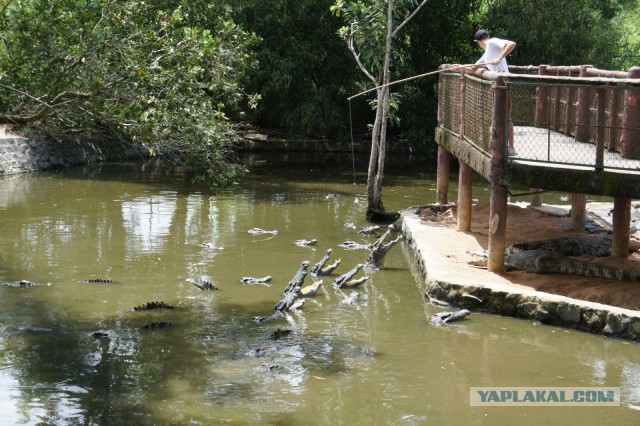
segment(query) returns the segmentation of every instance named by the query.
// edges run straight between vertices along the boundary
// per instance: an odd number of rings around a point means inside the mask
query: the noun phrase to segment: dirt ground
[[[538,274],[521,271],[513,271],[499,274],[513,284],[529,287],[535,290],[640,311],[640,282],[622,282],[613,280],[560,274]],[[529,207],[522,207],[518,205],[509,205],[508,211],[506,240],[507,244],[514,242],[530,241],[568,235],[594,235],[586,232],[582,233],[570,230],[571,220],[569,216],[557,216]],[[489,210],[489,203],[481,203],[473,207],[471,230],[467,235],[472,235],[483,249],[488,249]],[[455,212],[450,210],[435,217],[420,213],[421,221],[426,225],[450,228],[452,232],[438,235],[444,240],[440,244],[444,246],[455,246],[456,221]],[[640,274],[640,254],[632,253],[627,259],[611,258],[595,258],[583,257],[583,259],[607,264]],[[467,254],[462,255],[447,255],[452,260],[450,268],[474,268],[465,262],[474,259]],[[459,253],[465,249],[457,247],[450,252]]]

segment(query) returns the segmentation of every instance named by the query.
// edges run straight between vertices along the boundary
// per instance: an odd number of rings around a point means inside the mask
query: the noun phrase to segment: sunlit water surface
[[[470,320],[437,328],[426,320],[440,309],[425,304],[407,246],[400,244],[388,253],[384,271],[376,272],[359,290],[360,304],[348,307],[338,305],[344,295],[329,286],[336,277],[366,259],[367,251],[347,251],[337,246],[344,241],[374,242],[360,237],[350,225],[364,228],[366,158],[357,158],[354,176],[352,159],[346,154],[326,157],[300,154],[248,154],[244,159],[253,171],[238,187],[213,195],[189,183],[189,178],[146,164],[113,165],[0,178],[0,282],[27,280],[50,285],[33,288],[0,287],[0,424],[289,424],[293,425],[358,424],[638,424],[640,404],[640,354],[637,344],[492,315],[472,314]],[[469,388],[473,386],[522,386],[621,387],[621,407],[469,407]],[[383,198],[388,209],[400,209],[436,201],[431,160],[416,158],[389,159]],[[287,318],[262,324],[251,321],[254,315],[269,315],[302,261],[318,262],[328,248],[333,248],[332,258],[343,261],[332,277],[324,277],[324,290]],[[134,307],[150,301],[165,301],[176,309],[161,311],[134,311]],[[274,276],[270,286],[240,284],[241,277]],[[187,280],[206,280],[221,288],[217,291],[201,291]],[[253,235],[246,232],[253,227],[279,231],[277,235]],[[167,329],[143,329],[143,325],[161,321],[174,324]],[[79,280],[112,279],[119,284],[85,284]],[[474,196],[486,200],[488,188],[477,184]],[[314,247],[295,246],[298,239],[318,239]],[[107,331],[109,338],[94,338],[95,331]],[[278,329],[292,331],[283,337],[275,333]],[[251,350],[261,348],[259,358]]]

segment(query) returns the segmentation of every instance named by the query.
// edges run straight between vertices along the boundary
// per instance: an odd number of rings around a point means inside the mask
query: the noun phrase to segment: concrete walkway
[[[547,324],[557,325],[632,340],[640,340],[640,311],[631,310],[537,291],[531,288],[513,283],[503,276],[468,266],[461,256],[452,256],[451,253],[464,253],[466,249],[483,250],[477,239],[473,234],[459,232],[444,225],[422,223],[420,218],[413,209],[402,212],[404,239],[409,245],[422,279],[425,285],[427,298],[472,310],[528,319]]]

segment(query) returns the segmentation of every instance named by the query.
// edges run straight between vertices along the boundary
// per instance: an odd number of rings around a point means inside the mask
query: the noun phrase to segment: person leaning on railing
[[[506,58],[516,47],[516,43],[512,41],[489,36],[489,33],[483,29],[479,29],[474,36],[474,40],[485,52],[476,63],[481,65],[476,65],[473,69],[474,71],[481,66],[486,66],[490,71],[508,73],[508,66]],[[510,156],[517,156],[514,145],[513,124],[509,120],[508,139],[508,152]],[[507,100],[507,110],[511,111],[511,103],[509,97]]]

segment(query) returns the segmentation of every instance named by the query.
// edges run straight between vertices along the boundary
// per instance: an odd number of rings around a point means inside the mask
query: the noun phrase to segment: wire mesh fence
[[[624,115],[624,96],[637,99],[640,92],[639,88],[628,86],[558,85],[518,82],[510,81],[508,85],[512,104],[510,119],[514,127],[514,140],[518,159],[599,168],[625,169],[640,170],[640,140],[632,134],[640,135],[640,129],[625,124]],[[625,146],[622,140],[625,133],[628,137]]]
[[[513,78],[507,80],[507,108],[505,120],[506,128],[512,127],[516,154],[511,153],[506,157],[510,162],[514,160],[551,163],[561,166],[584,166],[599,169],[615,169],[640,171],[640,113],[637,105],[640,101],[640,87],[622,82],[595,84],[582,84],[571,82],[532,82]],[[494,95],[491,81],[460,73],[442,73],[440,83],[440,127],[462,137],[487,155],[491,153],[492,122]],[[508,152],[506,144],[509,137],[505,137],[504,153]],[[567,72],[570,78],[575,70],[570,68]]]
[[[459,136],[459,133],[461,100],[460,91],[460,74],[454,73],[443,73],[440,78],[439,93],[441,104],[440,119],[442,127]]]
[[[492,120],[493,98],[493,91],[491,87],[492,82],[468,76],[465,80],[465,95],[464,132],[464,136],[467,141],[474,144],[480,149],[486,153],[491,153],[491,132]]]

